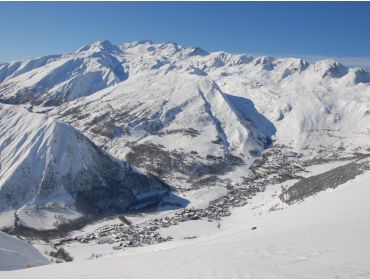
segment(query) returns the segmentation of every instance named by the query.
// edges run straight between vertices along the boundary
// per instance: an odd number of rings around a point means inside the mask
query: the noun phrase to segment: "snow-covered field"
[[[38,251],[33,247],[25,241],[19,239],[15,237],[10,236],[0,232],[0,270],[4,271],[11,270],[20,269],[24,269],[28,267],[33,267],[41,265],[48,264],[48,260]]]
[[[24,270],[0,273],[0,277],[13,278],[21,277],[34,278],[42,277],[73,278],[149,278],[227,278],[232,277],[241,278],[292,278],[370,278],[370,223],[368,217],[370,206],[368,199],[370,192],[369,184],[370,172],[367,172],[333,190],[328,190],[297,204],[277,210],[276,203],[281,203],[275,194],[279,191],[280,185],[271,186],[264,192],[257,195],[250,204],[233,210],[231,215],[223,220],[220,227],[206,221],[192,221],[164,229],[176,239],[170,242],[122,251],[93,260],[77,260],[71,263],[55,264]],[[194,234],[200,237],[192,239],[183,239],[184,236]],[[92,253],[95,248],[90,248]]]

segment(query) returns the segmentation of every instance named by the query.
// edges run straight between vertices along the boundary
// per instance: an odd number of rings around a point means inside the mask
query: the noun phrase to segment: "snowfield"
[[[278,211],[268,211],[269,207],[277,202],[270,195],[275,192],[274,187],[260,196],[250,205],[235,209],[232,215],[224,220],[221,229],[200,227],[199,222],[188,225],[192,232],[198,232],[204,236],[194,239],[173,241],[162,244],[135,249],[94,260],[66,263],[10,272],[1,272],[0,276],[6,278],[149,278],[366,278],[370,277],[370,226],[368,215],[370,208],[367,199],[370,194],[369,182],[370,173],[368,172],[334,190],[328,190],[302,202]],[[184,234],[184,226],[174,226],[172,232],[180,236]],[[256,230],[250,230],[256,225]]]
[[[33,247],[25,241],[19,239],[15,237],[10,236],[4,233],[0,232],[0,270],[5,271],[9,270],[24,269],[28,267],[33,267],[48,264],[48,260],[39,252]]]

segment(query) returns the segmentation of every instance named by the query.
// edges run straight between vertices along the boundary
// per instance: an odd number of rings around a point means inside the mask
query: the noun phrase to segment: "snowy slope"
[[[143,198],[147,197],[149,201],[166,192],[167,188],[152,177],[148,177],[133,171],[131,167],[112,158],[98,148],[79,132],[69,125],[56,121],[44,114],[33,113],[20,106],[1,104],[0,109],[0,151],[1,155],[0,184],[0,196],[1,226],[10,226],[17,219],[16,223],[37,228],[53,228],[58,225],[84,216],[99,215],[108,212],[123,211],[133,206]]]
[[[221,69],[213,72],[212,76],[224,91],[253,100],[257,110],[273,122],[276,128],[276,142],[290,146],[304,154],[317,156],[321,144],[327,153],[335,154],[345,150],[352,152],[357,148],[364,148],[369,146],[366,140],[370,130],[369,126],[370,110],[370,86],[368,78],[362,81],[367,83],[358,82],[357,78],[362,72],[357,69],[349,69],[333,61],[319,61],[314,64],[309,65],[301,60],[285,58],[286,59],[270,59],[270,68],[264,69],[252,64],[243,65],[229,68],[224,73]]]
[[[63,277],[80,278],[84,277],[109,278],[144,278],[149,276],[153,278],[315,278],[368,278],[370,274],[370,253],[367,246],[370,242],[369,205],[367,199],[370,194],[368,184],[370,173],[367,172],[333,190],[328,190],[303,202],[278,211],[267,211],[264,193],[249,205],[236,209],[222,224],[221,231],[191,240],[179,240],[119,253],[112,256],[95,260],[83,261],[47,266],[15,272],[1,272],[0,276],[8,278],[23,277]],[[199,232],[199,224],[194,224],[193,231]],[[178,234],[181,234],[182,226],[174,226],[179,228]],[[274,187],[268,195],[270,200]],[[250,230],[255,225],[257,230]],[[146,264],[139,268],[138,264]]]
[[[135,116],[120,117],[120,122],[129,125],[134,117],[140,115],[140,119],[146,118],[152,122],[156,115],[162,114],[162,105],[171,99],[177,98],[177,103],[173,104],[174,110],[179,110],[188,104],[188,99],[199,94],[196,88],[200,82],[212,84],[201,91],[205,98],[204,104],[209,103],[211,112],[219,128],[225,131],[229,145],[245,152],[249,149],[250,132],[254,132],[253,126],[267,137],[273,137],[276,144],[286,145],[308,156],[318,156],[318,146],[322,145],[326,155],[332,157],[338,154],[358,152],[369,147],[366,140],[370,130],[370,74],[365,70],[347,67],[331,60],[322,60],[312,64],[297,58],[275,58],[267,56],[255,57],[242,54],[232,54],[224,52],[210,53],[198,47],[189,48],[173,43],[156,44],[147,40],[129,43],[116,47],[106,40],[82,47],[74,54],[54,55],[0,65],[0,99],[6,102],[51,105],[58,105],[81,97],[88,96],[102,89],[96,96],[109,95],[112,91],[118,99],[118,91],[122,92],[119,103],[112,98],[104,103],[108,106],[119,107],[125,106],[125,96],[131,91],[128,110],[133,110],[133,104],[143,103],[149,91],[157,94],[154,108],[151,100],[147,106],[137,106]],[[191,116],[187,118],[187,123],[177,124],[183,129],[196,126],[204,105],[193,108]],[[223,101],[209,99],[215,89],[222,94]],[[97,97],[90,99],[90,108],[98,105],[99,101]],[[113,138],[120,135],[119,131],[108,131],[107,135]],[[162,124],[154,129],[164,132],[167,124]],[[104,141],[93,136],[92,141],[100,145]],[[80,110],[81,118],[92,112]],[[121,149],[119,145],[113,144],[106,148]],[[67,116],[69,111],[65,109],[63,114]],[[170,116],[176,116],[177,112],[171,112]],[[255,140],[262,134],[257,133]],[[190,83],[192,88],[185,88]],[[144,89],[142,83],[148,85]],[[84,102],[78,104],[85,106]]]
[[[296,151],[303,162],[313,158],[338,159],[358,153],[366,153],[370,148],[368,138],[370,134],[370,75],[367,71],[355,68],[349,68],[334,61],[324,60],[312,64],[297,58],[252,57],[247,55],[218,52],[210,53],[198,47],[189,48],[173,43],[156,44],[150,41],[141,41],[115,46],[106,40],[82,47],[76,53],[50,56],[1,65],[0,99],[7,102],[33,104],[30,109],[36,111],[47,111],[50,116],[68,123],[79,130],[95,144],[116,158],[126,161],[142,170],[151,172],[179,190],[184,191],[214,186],[243,185],[247,176],[251,175],[250,164],[267,148],[272,146],[287,152]],[[10,219],[11,214],[6,213],[3,219]]]
[[[251,57],[243,54],[239,55],[222,52],[209,53],[199,48],[187,48],[173,43],[155,44],[148,41],[122,45],[121,48],[125,55],[127,68],[130,73],[145,73],[150,76],[154,69],[163,69],[164,73],[173,72],[185,73],[205,77],[214,82],[223,93],[228,95],[231,105],[242,115],[253,121],[262,119],[261,115],[274,125],[272,129],[270,124],[261,126],[268,128],[268,133],[275,136],[276,144],[282,144],[290,146],[296,150],[307,155],[317,156],[318,146],[323,145],[331,155],[346,150],[351,153],[357,148],[369,147],[367,140],[370,129],[370,74],[365,70],[347,67],[331,60],[322,60],[312,64],[297,58]],[[259,114],[252,114],[255,108]],[[229,118],[228,123],[233,121]]]
[[[93,44],[82,47],[76,53],[60,55],[53,55],[4,64],[0,65],[0,100],[9,103],[16,104],[31,103],[37,105],[42,104],[48,106],[57,105],[70,100],[73,100],[81,96],[87,95],[126,79],[127,75],[121,63],[116,57],[121,51],[116,47],[107,41],[100,41]]]
[[[104,41],[83,47],[73,54],[55,55],[0,65],[0,101],[24,105],[20,106],[0,104],[0,143],[1,147],[0,192],[0,226],[22,225],[45,229],[51,229],[70,220],[107,213],[118,212],[158,200],[168,189],[151,176],[147,177],[114,158],[130,163],[139,170],[153,173],[178,190],[180,195],[190,201],[187,207],[206,208],[211,200],[222,198],[210,212],[198,220],[186,220],[170,227],[161,225],[158,230],[159,234],[175,236],[174,241],[144,247],[112,249],[112,244],[99,244],[94,241],[63,241],[63,245],[76,257],[75,262],[13,273],[0,273],[4,277],[89,277],[209,277],[370,277],[368,248],[370,227],[368,221],[369,169],[353,163],[366,158],[357,154],[370,152],[370,74],[364,70],[347,67],[331,60],[322,60],[312,64],[297,58],[254,57],[246,55],[221,52],[210,53],[198,47],[189,48],[173,43],[155,44],[150,41],[127,43],[118,47]],[[175,214],[171,204],[178,200],[185,206],[185,200],[171,196],[156,212],[129,216],[135,224],[155,217]],[[121,223],[115,219],[87,226],[79,234],[99,225]],[[103,259],[86,261],[95,251],[104,252]],[[282,186],[289,203],[305,200],[289,206],[281,200]],[[318,164],[311,173],[309,165],[327,162],[326,166]],[[34,244],[40,248],[49,244]],[[220,216],[230,210],[232,214]]]
[[[325,158],[339,158],[359,152],[365,153],[370,146],[367,140],[370,132],[370,74],[364,70],[348,68],[328,59],[311,64],[296,58],[254,57],[221,52],[209,53],[199,48],[186,48],[175,43],[155,44],[149,41],[122,44],[120,58],[129,76],[125,81],[85,97],[61,105],[51,111],[51,115],[69,123],[79,129],[95,143],[113,155],[159,176],[178,188],[195,188],[218,184],[240,183],[249,172],[248,168],[256,155],[272,144],[301,153],[307,159],[320,157]]]
[[[214,82],[222,92],[228,95],[233,107],[252,120],[261,118],[258,114],[254,117],[251,113],[254,109],[274,125],[274,129],[269,129],[270,134],[275,135],[276,143],[291,146],[296,150],[307,155],[317,156],[317,146],[322,145],[329,150],[331,155],[346,150],[353,152],[356,148],[368,146],[367,138],[370,130],[370,74],[365,70],[354,68],[348,68],[332,60],[322,60],[312,64],[297,58],[252,57],[245,55],[238,55],[222,52],[208,53],[198,48],[185,48],[174,43],[156,44],[146,41],[130,44],[124,44],[121,48],[125,54],[127,67],[130,73],[143,72],[149,77],[154,69],[163,69],[165,73],[173,71],[206,77]]]
[[[223,175],[237,166],[244,165],[249,166],[253,159],[252,153],[261,151],[271,143],[271,137],[274,132],[274,126],[255,110],[252,104],[245,100],[249,110],[243,115],[237,107],[232,104],[233,100],[226,94],[221,91],[215,82],[205,77],[177,71],[168,73],[164,70],[157,70],[152,72],[150,76],[141,74],[131,77],[126,81],[85,98],[60,106],[50,113],[52,115],[75,126],[96,143],[118,158],[127,160],[135,166],[142,167],[164,178],[176,176],[186,181],[190,180],[195,184],[206,175]],[[169,183],[174,184],[172,179]]]
[[[27,267],[33,267],[48,264],[48,260],[44,257],[34,248],[26,242],[10,236],[4,233],[0,232],[0,271],[9,270],[23,269]]]

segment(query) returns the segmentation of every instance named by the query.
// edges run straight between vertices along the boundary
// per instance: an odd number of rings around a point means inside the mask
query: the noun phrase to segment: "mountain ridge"
[[[332,60],[321,60],[311,64],[300,58],[276,58],[269,56],[254,57],[243,54],[232,54],[224,52],[208,52],[198,47],[187,48],[175,43],[158,44],[145,40],[115,46],[108,41],[99,41],[82,47],[74,53],[54,55],[0,65],[0,101],[26,107],[33,112],[45,113],[48,117],[70,125],[107,153],[138,168],[140,172],[151,173],[184,194],[195,189],[241,185],[253,175],[251,164],[267,150],[281,149],[286,154],[293,150],[302,160],[329,160],[366,152],[370,147],[367,140],[370,133],[370,73],[358,68],[349,68]]]
[[[287,64],[281,77],[283,79],[295,73],[301,73],[311,67],[323,77],[339,78],[348,76],[347,83],[370,83],[370,74],[364,69],[347,67],[333,60],[324,59],[311,64],[302,59],[292,58],[276,58],[269,56],[252,57],[245,54],[234,54],[223,52],[216,52],[210,53],[198,47],[192,47],[188,48],[175,43],[154,44],[151,40],[146,40],[123,44],[116,46],[106,40],[83,46],[74,53],[51,55],[7,63],[0,64],[0,82],[4,85],[0,86],[0,97],[2,101],[17,104],[27,103],[31,101],[36,104],[57,105],[87,95],[125,80],[128,76],[128,71],[134,74],[143,69],[148,61],[153,69],[169,64],[173,67],[181,67],[197,69],[205,74],[219,67],[242,65],[251,63],[262,70],[273,71],[282,63]],[[76,74],[59,78],[60,81],[49,82],[46,78],[53,80],[58,73],[51,72],[50,77],[37,77],[37,72],[31,72],[39,67],[42,72],[48,71],[71,72],[77,71]],[[97,86],[93,87],[85,85],[76,89],[76,84],[96,82],[100,80]],[[129,61],[133,54],[143,57],[137,62],[130,63]],[[32,79],[28,83],[16,77],[23,75],[23,79]],[[191,61],[195,57],[203,58],[207,60]],[[33,95],[31,99],[24,97],[29,94]],[[182,60],[186,61],[187,66],[181,64]],[[80,76],[75,82],[74,75]],[[174,58],[180,61],[174,63]],[[34,90],[27,91],[30,87]],[[62,61],[58,64],[58,59]],[[29,71],[31,75],[27,75]]]

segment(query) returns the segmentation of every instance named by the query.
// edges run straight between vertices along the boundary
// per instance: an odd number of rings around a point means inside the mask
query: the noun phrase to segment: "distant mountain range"
[[[159,201],[168,191],[168,185],[181,192],[212,186],[223,186],[242,183],[250,174],[249,168],[255,159],[271,146],[294,151],[307,160],[321,158],[337,158],[370,151],[370,75],[366,70],[348,67],[331,60],[322,60],[312,64],[297,58],[254,57],[246,55],[221,52],[210,53],[198,47],[187,48],[175,43],[155,44],[148,40],[114,46],[107,40],[82,47],[74,53],[40,57],[0,65],[0,145],[1,158],[0,181],[0,223],[4,226],[18,224],[43,229],[49,229],[78,218],[126,211],[130,208]]]

